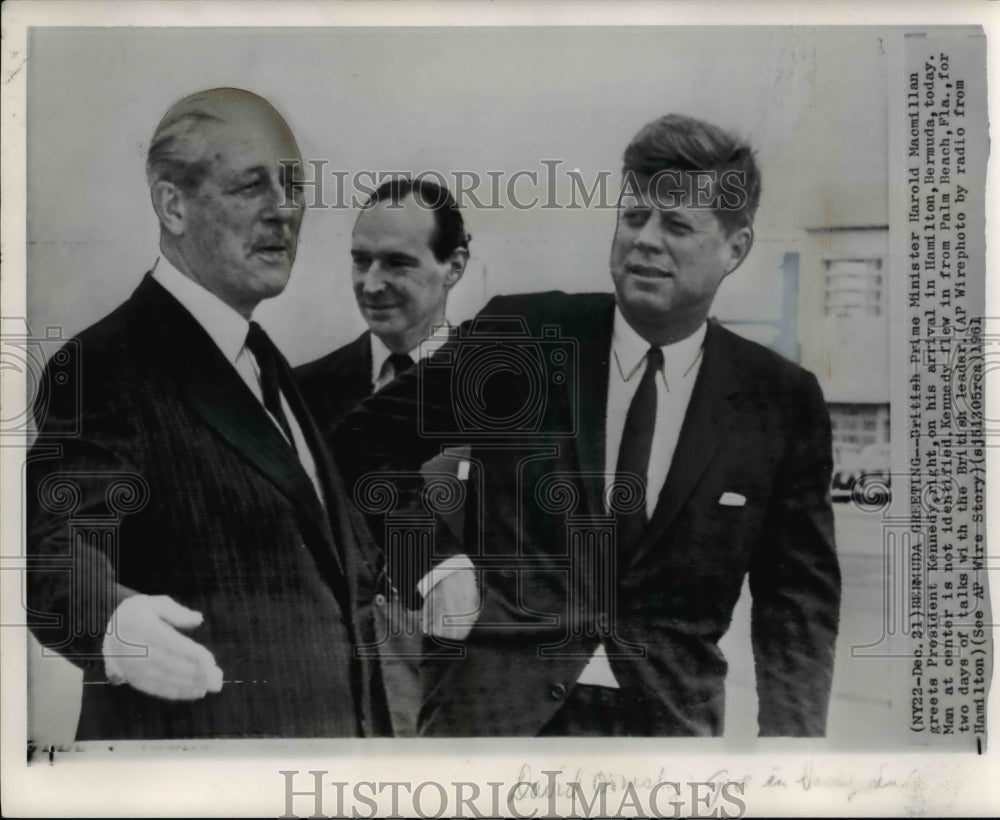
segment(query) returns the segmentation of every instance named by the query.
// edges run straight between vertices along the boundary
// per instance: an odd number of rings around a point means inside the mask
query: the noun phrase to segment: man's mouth
[[[400,303],[362,303],[362,307],[366,310],[375,312],[391,310],[400,307]]]
[[[625,268],[626,272],[637,277],[651,279],[660,279],[673,277],[672,273],[658,267],[638,264],[628,264]]]
[[[275,262],[288,260],[290,248],[289,243],[278,241],[259,244],[254,247],[254,254],[268,261]]]

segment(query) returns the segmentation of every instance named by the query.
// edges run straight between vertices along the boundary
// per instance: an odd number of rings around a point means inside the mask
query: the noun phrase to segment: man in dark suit
[[[378,669],[355,658],[355,645],[373,641],[372,601],[383,563],[360,515],[350,502],[282,355],[251,317],[259,301],[281,294],[289,278],[304,209],[298,178],[299,151],[289,127],[267,101],[244,90],[216,89],[189,96],[170,108],[153,135],[146,164],[151,198],[160,226],[160,258],[128,300],[57,353],[47,369],[45,399],[35,406],[39,434],[28,464],[29,618],[36,637],[85,669],[78,739],[121,738],[358,736],[389,733],[388,717]]]
[[[352,284],[358,307],[369,328],[354,341],[317,360],[295,369],[302,393],[326,433],[332,430],[346,413],[420,359],[432,354],[447,338],[447,296],[462,277],[468,260],[468,237],[460,210],[451,193],[427,178],[389,180],[376,189],[357,218],[352,235]]]
[[[359,310],[370,328],[352,342],[295,370],[301,392],[325,436],[330,436],[340,420],[363,400],[447,342],[450,328],[446,318],[447,297],[464,272],[468,258],[468,238],[462,214],[450,192],[425,177],[414,180],[393,179],[378,186],[358,216],[352,235],[352,283]],[[376,599],[376,635],[395,736],[414,736],[420,700],[418,673],[421,645],[417,612],[405,608],[399,596],[390,591]],[[425,476],[460,476],[468,466],[460,454],[434,456],[424,466]],[[462,531],[461,508],[442,517],[457,533]],[[384,526],[377,518],[371,527]]]
[[[747,256],[761,185],[751,147],[711,124],[671,114],[642,128],[624,152],[625,179],[609,261],[615,294],[544,293],[495,298],[462,333],[459,340],[373,397],[346,419],[335,445],[348,458],[399,466],[446,442],[470,440],[484,480],[469,494],[485,513],[467,526],[463,546],[440,540],[427,563],[437,565],[424,609],[432,613],[431,631],[466,639],[461,659],[428,658],[421,732],[430,735],[720,735],[723,731],[726,661],[718,647],[748,573],[761,735],[824,735],[839,614],[840,582],[828,488],[832,462],[828,411],[812,374],[707,319],[717,287]],[[476,573],[450,571],[469,559]]]

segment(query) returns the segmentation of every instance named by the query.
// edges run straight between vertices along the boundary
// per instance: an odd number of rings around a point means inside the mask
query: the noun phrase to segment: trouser
[[[540,736],[625,736],[629,734],[626,705],[620,689],[578,683],[568,694],[560,708],[540,732]]]

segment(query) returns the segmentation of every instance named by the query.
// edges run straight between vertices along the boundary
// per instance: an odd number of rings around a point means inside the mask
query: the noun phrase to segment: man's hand
[[[481,604],[481,597],[474,569],[460,569],[452,572],[436,583],[430,590],[425,598],[421,614],[421,628],[424,634],[451,640],[465,640],[476,620]]]
[[[203,620],[201,613],[186,608],[168,596],[153,596],[137,595],[128,598],[119,605],[111,619],[112,630],[104,639],[103,652],[109,672],[113,671],[113,682],[125,682],[147,694],[170,700],[191,700],[203,698],[207,692],[219,692],[222,687],[223,675],[208,649],[180,633],[178,629],[188,630],[197,627]],[[141,648],[147,651],[140,656]]]

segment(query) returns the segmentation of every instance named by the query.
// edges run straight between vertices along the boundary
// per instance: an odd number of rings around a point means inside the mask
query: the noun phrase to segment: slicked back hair
[[[434,215],[435,227],[430,240],[430,249],[438,262],[445,262],[459,247],[467,249],[471,238],[466,232],[462,213],[450,191],[424,176],[413,179],[396,177],[381,184],[363,206],[362,213],[382,201],[398,207],[408,196],[412,196],[419,205],[432,211]]]

